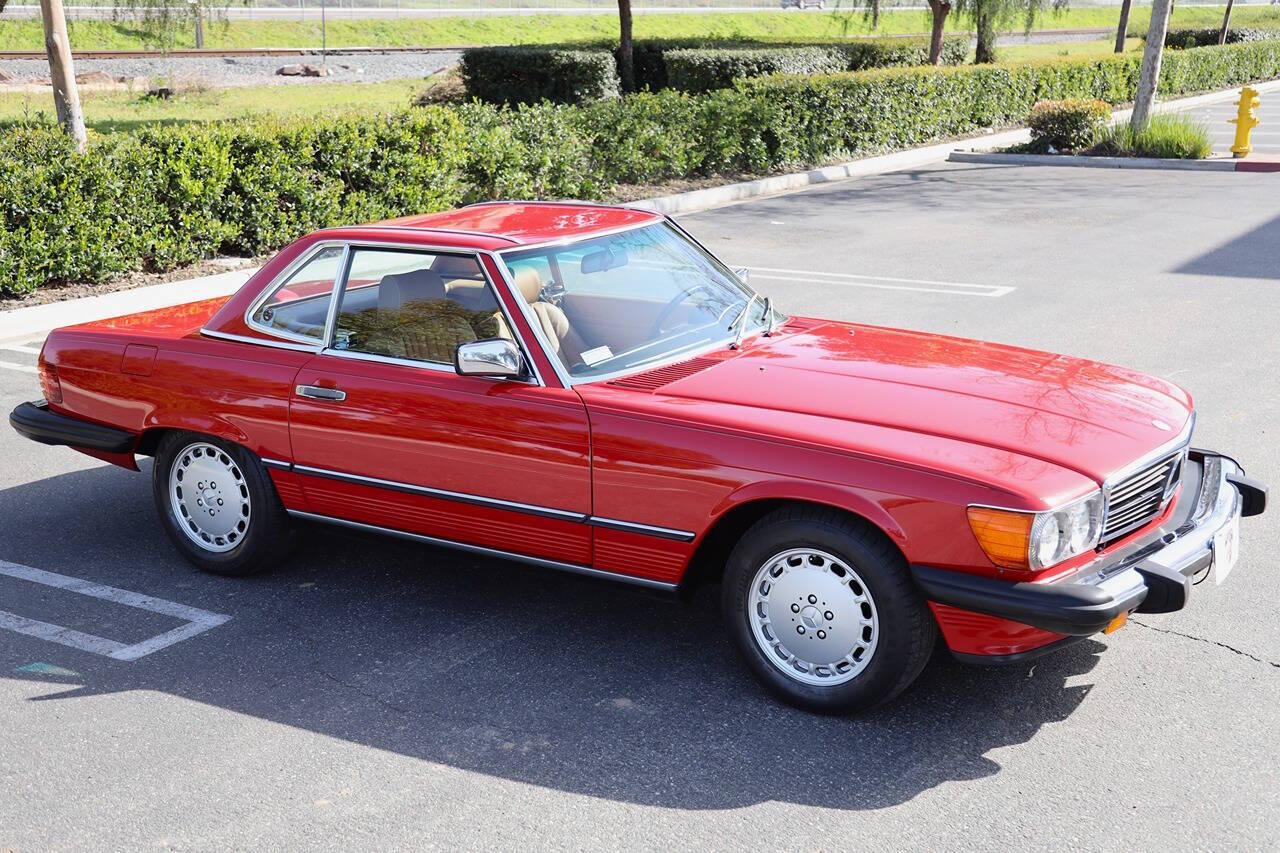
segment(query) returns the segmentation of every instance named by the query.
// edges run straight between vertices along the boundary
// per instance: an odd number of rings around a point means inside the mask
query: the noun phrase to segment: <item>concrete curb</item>
[[[1025,129],[1017,129],[867,158],[823,168],[714,187],[634,202],[630,205],[666,214],[692,213],[736,202],[798,190],[818,184],[897,171],[944,161],[957,146],[980,143],[984,146],[1007,146],[1027,141],[1030,133]]]
[[[979,163],[995,165],[1042,166],[1126,169],[1159,169],[1166,170],[1236,172],[1235,161],[1215,160],[1184,160],[1152,158],[1098,157],[1093,156],[1020,154],[1010,153],[953,151],[948,158],[948,162],[969,163]]]
[[[637,201],[631,205],[667,214],[691,213],[748,200],[793,192],[824,183],[882,174],[946,162],[995,163],[999,157],[1037,157],[1033,155],[976,154],[975,149],[1011,146],[1029,140],[1029,131],[1024,128],[992,133],[854,161],[827,167]],[[256,270],[243,270],[221,274],[0,312],[0,344],[32,340],[53,328],[231,294]],[[1237,98],[1239,89],[1230,89],[1159,103],[1156,112],[1178,111]],[[1252,85],[1261,92],[1280,91],[1280,79]],[[1131,160],[1122,166],[1095,162],[1080,164],[1103,168],[1145,168]],[[1054,163],[1034,165],[1078,165],[1061,162],[1068,159],[1100,160],[1108,158],[1071,158],[1053,155]],[[1113,112],[1113,121],[1128,120],[1131,109]],[[1241,167],[1239,171],[1260,171],[1258,161],[1250,168]],[[1205,161],[1185,161],[1199,165]]]
[[[251,268],[119,291],[83,298],[14,309],[0,313],[0,343],[13,343],[29,340],[54,328],[182,304],[232,294],[258,269]]]

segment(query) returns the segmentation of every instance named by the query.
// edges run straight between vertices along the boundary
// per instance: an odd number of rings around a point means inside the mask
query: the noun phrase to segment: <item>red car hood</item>
[[[925,433],[1006,450],[1073,469],[1097,481],[1174,439],[1187,424],[1193,403],[1185,391],[1163,380],[1125,369],[1083,359],[965,339],[875,327],[828,322],[806,331],[759,337],[724,362],[664,386],[659,393],[677,397],[806,414]]]

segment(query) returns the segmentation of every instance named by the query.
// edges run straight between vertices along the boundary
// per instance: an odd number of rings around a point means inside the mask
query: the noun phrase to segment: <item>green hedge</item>
[[[619,80],[614,58],[608,50],[572,50],[556,48],[499,46],[468,49],[462,53],[460,68],[469,95],[490,103],[501,104],[535,103],[543,100],[578,104],[618,96]]]
[[[24,126],[0,132],[0,293],[16,294],[65,281],[102,281],[127,270],[167,268],[218,252],[262,254],[318,227],[440,209],[483,198],[604,198],[615,185],[724,174],[755,173],[883,152],[1022,122],[1040,99],[1095,98],[1115,105],[1133,99],[1141,57],[1122,55],[1100,59],[943,68],[899,68],[816,76],[773,76],[739,81],[734,87],[697,95],[667,89],[581,105],[423,107],[380,118],[315,119],[303,122],[246,121],[194,126],[164,126],[92,139],[88,155],[75,155],[57,128]],[[1159,91],[1167,97],[1280,77],[1280,40],[1170,52],[1164,58]]]
[[[906,65],[924,65],[928,59],[928,41],[923,39],[871,39],[834,43],[767,45],[711,42],[705,39],[643,40],[633,43],[633,73],[636,91],[658,91],[669,87],[698,92],[730,87],[735,79],[778,73],[824,73]],[[594,47],[529,46],[472,48],[463,52],[461,67],[469,95],[494,104],[535,103],[545,99],[552,102],[582,104],[619,95],[616,48],[610,65],[608,46]],[[945,36],[942,55],[944,64],[960,64],[968,57],[968,36]]]
[[[1217,46],[1221,28],[1189,28],[1171,29],[1166,32],[1165,46],[1177,49],[1185,49],[1209,46]],[[1232,44],[1270,40],[1280,37],[1280,30],[1260,28],[1240,28],[1227,30],[1226,44]]]
[[[662,53],[667,83],[672,88],[690,92],[703,92],[732,86],[736,80],[778,73],[797,74],[817,74],[885,67],[923,65],[928,60],[928,43],[923,40],[893,40],[858,41],[850,44],[776,48],[711,48],[673,49]],[[944,39],[942,57],[945,65],[961,64],[968,55],[968,37],[949,37]]]
[[[76,155],[64,134],[46,125],[9,128],[0,137],[0,294],[20,294],[52,282],[101,282],[128,270],[164,270],[224,252],[253,256],[274,249],[309,231],[335,224],[389,217],[406,211],[445,208],[460,201],[464,164],[465,133],[458,114],[443,108],[421,108],[386,117],[280,123],[265,121],[151,127],[136,133],[95,137],[87,155]]]

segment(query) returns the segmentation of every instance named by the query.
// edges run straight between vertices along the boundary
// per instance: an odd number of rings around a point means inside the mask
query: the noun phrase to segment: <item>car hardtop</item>
[[[504,201],[478,203],[450,211],[406,216],[339,230],[344,232],[388,229],[414,229],[433,242],[447,238],[450,245],[462,248],[495,251],[514,246],[527,246],[585,237],[663,221],[662,215],[643,209],[582,202]]]

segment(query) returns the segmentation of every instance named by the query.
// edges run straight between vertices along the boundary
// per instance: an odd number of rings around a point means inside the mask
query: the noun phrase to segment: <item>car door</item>
[[[532,375],[527,382],[456,375],[451,361],[457,343],[505,334],[515,326],[502,314],[496,294],[474,254],[424,251],[402,247],[351,246],[335,292],[329,345],[302,366],[289,409],[294,464],[312,514],[347,522],[583,566],[591,562],[589,427],[584,405],[571,388],[547,387]]]

